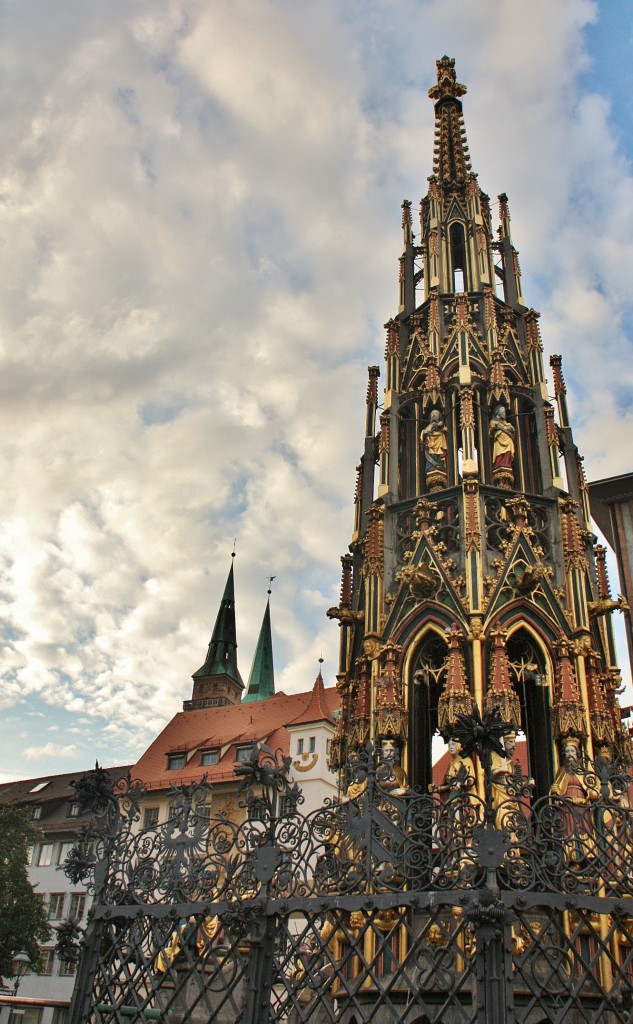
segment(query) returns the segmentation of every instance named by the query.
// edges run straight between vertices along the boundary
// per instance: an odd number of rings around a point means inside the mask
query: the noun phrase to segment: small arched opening
[[[468,289],[467,265],[466,254],[465,233],[463,224],[457,221],[450,225],[449,232],[451,259],[451,268],[453,280],[453,290],[456,292],[462,292]]]
[[[424,637],[414,660],[411,684],[410,761],[409,769],[411,783],[426,793],[433,780],[432,771],[432,755],[433,737],[438,727],[438,703],[446,681],[448,648],[445,638],[440,632],[430,629]]]
[[[519,627],[508,639],[506,648],[513,686],[519,698],[521,709],[521,727],[526,736],[529,774],[535,782],[534,797],[538,798],[548,794],[554,775],[554,760],[550,704],[550,665],[544,649],[534,635],[524,627]]]

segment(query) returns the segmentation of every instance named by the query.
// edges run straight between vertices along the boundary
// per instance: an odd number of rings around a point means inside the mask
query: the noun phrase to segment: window
[[[314,753],[316,748],[316,738],[313,736],[309,738],[309,751],[310,753]]]
[[[202,751],[201,756],[201,766],[210,766],[218,764],[219,760],[219,752],[216,748],[215,750],[206,750]]]
[[[41,950],[42,960],[42,967],[38,974],[50,976],[53,974],[54,948],[45,948]]]
[[[53,848],[53,843],[43,843],[39,848],[37,860],[37,866],[48,866],[52,864]]]
[[[167,766],[168,770],[177,770],[185,767],[186,759],[186,755],[183,753],[174,754],[168,755],[168,762]]]
[[[58,854],[55,862],[59,865],[63,865],[65,863],[66,859],[71,851],[74,847],[75,843],[71,841],[61,842],[58,849]]]
[[[279,804],[278,813],[279,817],[282,817],[290,815],[295,811],[295,804],[291,797],[285,796],[279,799]]]
[[[297,742],[297,754],[300,755],[304,753],[304,740],[303,738],[299,738]]]
[[[38,820],[41,818],[42,810],[42,805],[31,805],[28,809],[28,816],[30,820]]]
[[[80,806],[78,801],[72,801],[68,804],[67,813],[67,817],[79,817],[80,811]]]
[[[144,810],[143,821],[143,828],[150,828],[158,825],[159,813],[159,807],[149,807]]]
[[[68,1011],[68,1007],[56,1007],[53,1009],[52,1024],[67,1024]]]
[[[59,920],[63,918],[63,914],[65,895],[64,893],[51,893],[49,899],[48,916],[49,920]]]
[[[240,747],[236,747],[236,762],[242,763],[250,760],[251,753],[253,749],[251,745]]]
[[[86,900],[86,895],[83,893],[72,893],[70,902],[69,917],[75,920],[79,920],[84,916]]]
[[[44,780],[35,784],[29,791],[31,793],[36,793],[41,791],[50,784],[50,780]]]
[[[8,1020],[8,1024],[41,1024],[43,1008],[39,1007],[26,1006],[15,1009],[11,1009]]]
[[[69,977],[73,976],[76,972],[76,964],[70,965],[64,963],[60,963],[59,975],[63,977]]]

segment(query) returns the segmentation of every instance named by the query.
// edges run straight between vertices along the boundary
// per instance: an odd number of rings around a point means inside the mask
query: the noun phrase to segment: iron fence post
[[[274,968],[274,949],[277,925],[275,915],[266,913],[266,908],[262,907],[261,914],[255,912],[253,916],[247,977],[247,988],[244,1017],[244,1024],[268,1024],[270,1016],[270,1007]]]
[[[515,1019],[512,980],[512,940],[510,924],[511,916],[498,894],[487,888],[482,888],[470,898],[466,906],[466,916],[473,926],[476,942],[476,992],[478,1024],[514,1024]]]
[[[104,924],[103,920],[93,917],[89,921],[83,943],[83,947],[68,1013],[68,1024],[83,1024],[92,1018],[92,998],[96,974],[98,966],[102,931]]]

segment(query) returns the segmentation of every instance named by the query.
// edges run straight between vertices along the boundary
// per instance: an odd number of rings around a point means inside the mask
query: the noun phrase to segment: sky
[[[355,466],[362,451],[367,364],[383,363],[384,323],[396,313],[402,199],[418,203],[432,169],[433,106],[426,93],[435,80],[435,61],[445,53],[456,59],[473,168],[490,197],[507,192],[527,303],[540,311],[545,354],[561,353],[575,435],[589,480],[632,471],[633,387],[631,269],[633,265],[633,8],[628,0],[381,0],[0,0],[0,202],[0,413],[2,653],[0,779],[133,762],[191,693],[191,674],[203,663],[234,545],[239,668],[247,679],[272,574],[271,602],[277,688],[287,692],[311,688],[322,656],[325,684],[335,683],[339,629],[324,614],[339,599],[340,559],[351,537]]]

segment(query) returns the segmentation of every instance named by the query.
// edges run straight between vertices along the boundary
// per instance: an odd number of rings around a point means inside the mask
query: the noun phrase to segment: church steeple
[[[245,695],[242,702],[244,703],[264,700],[273,696],[275,692],[273,655],[270,610],[270,596],[267,601]]]
[[[191,700],[184,702],[183,708],[187,711],[204,707],[219,706],[239,703],[244,686],[237,664],[237,648],[235,614],[234,571],[232,561],[204,664],[192,676],[194,683]]]
[[[339,621],[341,637],[338,683],[342,706],[333,758],[342,767],[347,753],[382,738],[382,695],[388,690],[405,721],[396,738],[410,782],[425,789],[432,782],[432,734],[448,739],[457,715],[474,702],[481,711],[495,705],[509,725],[527,734],[530,773],[538,796],[548,793],[560,760],[560,745],[571,731],[589,754],[607,738],[613,755],[629,756],[613,695],[619,683],[609,614],[617,602],[601,598],[582,460],[573,441],[559,357],[552,358],[553,388],[547,387],[537,312],[525,307],[506,194],[499,195],[500,227],[494,237],[489,200],[471,169],[460,99],[467,90],[456,79],[454,61],[445,56],[437,62],[437,83],[430,91],[436,114],[434,169],[421,205],[419,245],[414,233],[410,202],[403,203],[403,246],[399,270],[400,294],[398,313],[386,323],[386,383],[382,413],[378,416],[378,369],[371,366],[365,432],[356,488],[351,554],[344,557],[340,606],[327,612]]]

